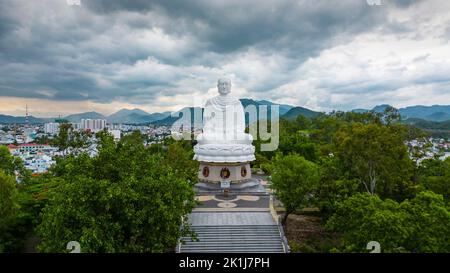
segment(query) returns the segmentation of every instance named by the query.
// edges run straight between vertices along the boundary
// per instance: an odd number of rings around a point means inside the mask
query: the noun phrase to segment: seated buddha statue
[[[245,114],[244,109],[239,99],[235,98],[230,95],[231,89],[231,81],[228,79],[219,79],[217,84],[219,95],[207,100],[204,108],[203,119],[203,133],[197,136],[197,140],[198,144],[194,147],[195,154],[194,159],[201,161],[222,162],[242,162],[254,160],[254,146],[252,145],[253,137],[249,134],[245,133]]]
[[[203,117],[203,133],[197,137],[197,141],[203,143],[251,143],[253,139],[251,135],[245,133],[245,116],[244,109],[239,99],[235,98],[230,95],[231,89],[231,81],[228,79],[219,79],[217,84],[219,95],[207,100],[204,110]]]

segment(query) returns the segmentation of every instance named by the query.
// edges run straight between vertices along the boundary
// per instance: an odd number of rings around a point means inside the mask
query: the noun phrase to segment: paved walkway
[[[271,208],[270,196],[268,195],[267,190],[264,186],[261,179],[257,179],[252,181],[260,183],[254,187],[248,187],[245,192],[231,189],[229,196],[224,196],[221,191],[214,190],[210,190],[205,186],[202,192],[195,197],[200,203],[188,216],[188,220],[193,230],[197,235],[198,240],[193,241],[189,238],[183,238],[183,243],[178,245],[177,252],[195,252],[199,253],[208,252],[228,253],[237,252],[243,252],[258,253],[262,252],[271,253],[280,253],[287,252],[288,248],[278,224]]]
[[[240,212],[235,211],[231,212],[199,212],[193,213],[189,215],[189,221],[191,225],[196,226],[206,226],[229,225],[274,225],[276,224],[270,213],[264,212]]]
[[[200,208],[198,207],[192,210],[194,211],[191,212],[228,212],[232,211],[243,212],[270,212],[270,208],[231,208],[233,209],[227,208]]]
[[[200,196],[197,196],[197,200],[201,202],[197,208],[269,208],[269,195],[263,196],[241,195],[237,195],[231,196],[227,198],[221,195],[204,195]]]

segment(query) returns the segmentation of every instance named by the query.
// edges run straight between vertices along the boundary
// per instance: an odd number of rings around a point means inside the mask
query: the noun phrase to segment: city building
[[[7,146],[9,150],[13,155],[16,153],[37,152],[49,152],[54,150],[55,148],[47,144],[26,143],[25,143],[23,144],[15,145],[11,144]]]
[[[46,144],[24,143],[26,144],[14,145],[11,144],[7,146],[10,152],[13,156],[18,157],[23,161],[25,168],[31,170],[34,174],[42,173],[46,172],[55,162],[53,158],[57,152],[57,148]]]
[[[59,132],[59,123],[54,123],[55,122],[51,123],[45,123],[44,126],[44,132],[47,134],[53,135],[57,135]]]
[[[121,131],[116,129],[109,129],[108,131],[113,137],[115,141],[116,141],[120,140],[121,136]]]
[[[93,132],[95,133],[101,131],[105,128],[106,128],[106,120],[104,119],[82,119],[80,123],[80,129]]]

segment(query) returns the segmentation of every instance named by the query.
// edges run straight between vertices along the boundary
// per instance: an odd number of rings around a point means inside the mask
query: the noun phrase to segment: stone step
[[[264,239],[265,240],[275,239],[279,239],[280,236],[278,235],[272,235],[268,236],[243,236],[229,237],[219,236],[221,237],[213,236],[201,237],[197,237],[197,239],[201,241],[219,240],[237,240],[235,241],[244,240],[258,240],[258,238],[262,238],[260,240]],[[195,241],[188,237],[184,237],[181,239],[187,242],[191,241]]]
[[[205,226],[199,226],[191,225],[190,228],[196,230],[201,230],[205,229],[210,230],[260,230],[275,229],[279,228],[275,225],[257,226],[255,226],[250,225],[244,226],[238,225],[218,227],[212,226],[203,225]]]
[[[247,248],[245,249],[234,249],[230,248],[228,249],[200,249],[202,250],[194,249],[183,249],[182,248],[181,253],[284,253],[283,249],[278,248],[252,249]]]
[[[257,237],[250,237],[230,238],[203,238],[199,238],[198,241],[193,241],[189,239],[183,239],[183,242],[188,243],[205,243],[212,242],[210,243],[233,242],[241,243],[248,242],[255,242],[259,243],[270,242],[274,241],[278,242],[280,241],[280,237],[272,236],[270,237],[259,238]]]
[[[256,250],[263,249],[261,250],[268,249],[283,249],[283,247],[281,243],[278,244],[273,244],[263,245],[259,244],[251,245],[222,245],[218,244],[210,245],[189,245],[183,246],[182,245],[181,250],[188,249],[196,249],[200,250],[213,249],[219,250],[230,249],[252,249]]]
[[[222,236],[218,237],[212,236],[197,236],[197,239],[200,240],[210,240],[214,239],[223,240],[242,240],[249,239],[256,240],[259,238],[266,240],[269,239],[274,238],[278,238],[281,236],[277,235],[273,234],[274,235],[256,236],[232,236],[234,237]],[[191,239],[190,237],[183,237],[182,239],[186,241],[196,241]],[[216,234],[219,235],[221,234]]]
[[[195,230],[193,231],[197,234],[210,234],[214,233],[227,234],[232,234],[230,235],[237,234],[267,234],[274,233],[278,234],[278,230],[272,230],[274,229],[270,230]]]
[[[277,229],[277,225],[204,225],[200,226],[196,225],[193,225],[192,228],[197,229],[243,229],[253,229],[251,230],[260,229]]]
[[[276,230],[256,231],[252,231],[250,230],[244,231],[238,231],[240,230],[234,231],[225,230],[223,231],[218,231],[212,230],[214,231],[209,231],[205,230],[201,231],[193,230],[197,233],[195,234],[227,234],[231,235],[238,234],[256,234],[254,235],[261,234],[270,234],[275,233],[273,234],[278,234],[278,231]]]
[[[265,246],[263,245],[259,247],[243,246],[245,247],[233,246],[220,246],[214,245],[212,246],[200,246],[196,247],[192,246],[183,246],[179,249],[180,253],[184,253],[188,252],[193,253],[213,253],[211,252],[224,253],[241,252],[250,253],[284,253],[285,251],[282,245],[272,246],[273,245]]]
[[[188,250],[183,250],[182,253],[284,253],[284,250],[275,249],[265,250],[253,250],[249,249],[245,250],[237,250],[229,249],[225,251],[221,250],[204,250],[200,251],[196,250],[192,250],[186,249]]]
[[[258,213],[253,212],[249,213],[231,213],[227,212],[219,215],[206,214],[202,214],[203,212],[193,213],[191,229],[196,233],[197,240],[193,240],[189,237],[182,237],[183,244],[179,245],[178,251],[184,253],[237,253],[241,252],[250,253],[285,253],[283,242],[278,227],[269,213],[260,212]],[[216,223],[227,223],[227,225],[219,225]]]
[[[249,248],[254,249],[283,249],[283,247],[281,243],[277,244],[264,244],[244,245],[222,245],[218,244],[200,245],[196,245],[182,246],[181,249],[206,249],[210,248],[219,250],[220,249],[249,249]]]
[[[209,233],[213,232],[220,233],[252,233],[256,234],[263,233],[272,232],[276,232],[279,230],[277,229],[258,229],[254,230],[250,229],[236,229],[232,230],[228,229],[192,229],[197,233],[203,233],[207,232]]]

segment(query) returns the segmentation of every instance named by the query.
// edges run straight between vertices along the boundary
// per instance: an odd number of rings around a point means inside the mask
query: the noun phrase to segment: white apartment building
[[[116,141],[120,140],[121,136],[121,131],[116,129],[111,130],[111,129],[107,131],[113,136],[113,137],[115,141]]]
[[[82,119],[80,123],[80,129],[87,130],[88,130],[95,133],[100,131],[104,129],[106,126],[106,120],[104,119]]]
[[[44,126],[44,132],[47,134],[53,135],[57,135],[59,132],[59,123],[45,123]]]

